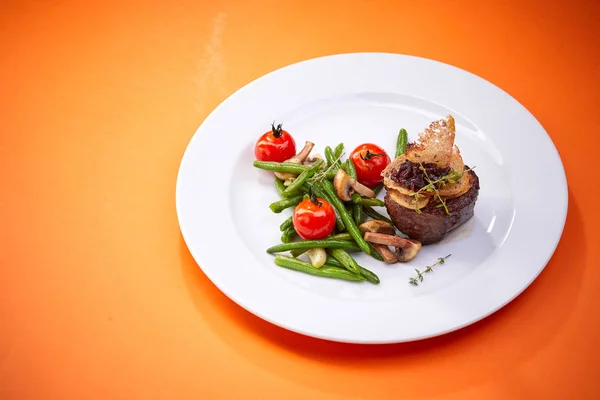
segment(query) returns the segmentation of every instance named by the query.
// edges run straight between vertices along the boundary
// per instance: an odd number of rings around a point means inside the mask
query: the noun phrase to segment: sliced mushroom
[[[306,158],[303,162],[303,165],[307,166],[311,166],[313,165],[319,160],[323,159],[321,155],[319,154],[315,154],[314,156]]]
[[[396,258],[401,262],[406,262],[412,260],[419,252],[422,246],[420,242],[415,240],[402,238],[398,236],[371,232],[365,232],[364,239],[369,242],[396,247]]]
[[[385,221],[377,220],[370,220],[359,225],[358,227],[361,232],[370,232],[387,234],[392,235],[395,233],[394,227],[389,223]]]
[[[350,177],[340,168],[336,174],[333,181],[336,192],[338,196],[341,200],[347,201],[351,200],[351,196],[354,192],[351,186],[350,181]]]
[[[394,227],[390,224],[384,221],[376,220],[371,220],[361,224],[358,228],[361,232],[365,232],[382,233],[392,235],[395,233]],[[398,260],[394,254],[387,246],[383,244],[374,243],[372,244],[375,249],[383,258],[385,263],[390,264],[396,263]]]
[[[398,259],[394,253],[390,250],[388,246],[380,244],[372,244],[373,248],[380,254],[386,264],[393,264],[398,262]]]
[[[336,191],[341,200],[347,201],[351,200],[352,194],[356,192],[365,197],[369,198],[373,198],[377,195],[369,188],[365,186],[358,182],[347,174],[342,168],[339,168],[335,176],[333,181]]]
[[[314,143],[306,141],[304,148],[297,154],[293,157],[284,162],[291,163],[302,164],[307,158],[314,147]],[[280,179],[285,181],[286,180],[296,177],[296,175],[291,173],[283,172],[275,172],[274,174]]]
[[[398,261],[401,262],[407,262],[415,258],[422,246],[420,242],[412,240],[409,240],[412,244],[408,246],[404,247],[399,246],[395,248],[396,250],[395,254]]]

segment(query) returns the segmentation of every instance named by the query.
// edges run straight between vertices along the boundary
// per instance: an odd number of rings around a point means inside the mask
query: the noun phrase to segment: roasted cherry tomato
[[[334,228],[336,221],[334,209],[326,200],[314,196],[300,202],[296,207],[293,214],[293,225],[295,230],[302,238],[310,240],[315,239],[323,239],[330,235]]]
[[[292,136],[286,131],[282,129],[282,123],[275,126],[273,123],[271,131],[264,133],[255,144],[255,156],[258,161],[266,161],[283,162],[293,157],[296,153],[296,145]]]
[[[383,178],[380,174],[391,161],[387,153],[380,147],[374,144],[366,143],[355,148],[350,155],[350,157],[355,167],[358,181],[364,185],[371,188],[382,182]]]

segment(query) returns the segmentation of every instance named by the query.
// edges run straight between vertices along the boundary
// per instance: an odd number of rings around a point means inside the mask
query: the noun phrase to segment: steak
[[[439,208],[432,202],[420,209],[421,213],[417,213],[414,209],[407,208],[395,202],[391,197],[389,191],[387,192],[384,200],[387,211],[397,229],[411,238],[419,241],[424,245],[435,243],[441,241],[447,234],[463,224],[471,218],[474,214],[474,209],[479,193],[479,178],[473,170],[467,171],[471,176],[472,184],[471,188],[464,194],[458,197],[445,200],[449,213],[448,215],[443,207]]]

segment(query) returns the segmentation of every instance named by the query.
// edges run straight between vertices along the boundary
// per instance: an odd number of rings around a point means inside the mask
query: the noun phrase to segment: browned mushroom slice
[[[309,141],[306,141],[304,148],[297,154],[293,157],[285,161],[287,163],[292,163],[301,164],[307,159],[315,144]],[[296,177],[296,175],[291,173],[285,172],[274,172],[275,175],[280,179],[284,181]]]
[[[372,243],[381,244],[394,247],[396,248],[396,258],[401,262],[406,262],[412,260],[417,255],[423,245],[415,240],[402,238],[398,236],[370,232],[366,232],[364,236],[365,240]]]
[[[339,168],[334,178],[334,186],[338,195],[343,201],[347,201],[351,200],[352,194],[356,192],[365,197],[372,198],[376,197],[374,191],[358,182],[347,174],[342,168]]]
[[[303,162],[302,164],[309,167],[315,164],[317,161],[322,159],[321,155],[319,154],[315,154],[314,156],[306,158]]]
[[[393,235],[395,231],[393,226],[387,222],[378,220],[371,220],[361,224],[358,228],[362,232],[368,232],[381,233]],[[396,256],[394,254],[386,245],[374,243],[372,244],[375,249],[383,258],[385,263],[390,264],[396,263],[398,261]]]
[[[391,235],[393,235],[395,232],[393,225],[385,221],[377,220],[371,220],[363,223],[358,226],[359,230],[363,232],[368,232],[381,233]]]
[[[395,247],[396,251],[395,252],[396,257],[399,262],[407,262],[415,258],[421,248],[421,243],[416,241],[410,240],[413,244],[405,247],[400,247],[402,246]]]
[[[351,184],[353,189],[362,196],[364,197],[371,198],[375,198],[376,196],[375,192],[366,186],[360,183],[351,177]]]
[[[354,191],[351,185],[350,178],[349,174],[348,176],[343,169],[339,168],[334,178],[333,183],[337,194],[340,199],[344,201],[349,201]]]
[[[373,243],[372,245],[373,247],[381,256],[386,264],[393,264],[398,262],[398,259],[396,255],[386,245]]]

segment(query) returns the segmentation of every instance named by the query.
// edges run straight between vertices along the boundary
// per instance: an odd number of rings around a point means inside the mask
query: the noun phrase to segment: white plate
[[[192,255],[209,279],[233,301],[261,318],[293,331],[330,340],[358,343],[387,343],[417,340],[453,331],[482,319],[511,301],[538,276],[555,250],[563,229],[567,208],[567,184],[560,157],[544,129],[528,111],[504,91],[473,74],[439,62],[409,56],[375,53],[361,53],[330,56],[301,62],[267,74],[237,91],[210,114],[190,141],[179,170],[176,193],[177,211],[182,234]],[[379,275],[382,284],[354,283],[320,278],[277,267],[265,249],[280,242],[279,224],[292,213],[273,214],[267,206],[278,199],[271,174],[252,167],[254,143],[275,119],[291,132],[300,148],[306,139],[316,143],[315,152],[323,153],[324,146],[345,142],[347,152],[362,142],[376,142],[393,155],[398,129],[405,126],[412,141],[431,122],[452,113],[457,123],[456,141],[467,164],[475,167],[482,186],[473,218],[439,244],[426,246],[411,263],[386,266],[361,253],[359,262]],[[416,268],[421,268],[450,253],[452,257],[428,276],[418,288],[407,283]]]

